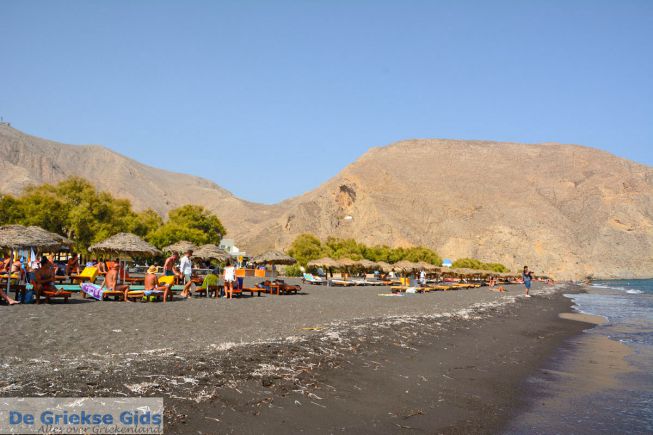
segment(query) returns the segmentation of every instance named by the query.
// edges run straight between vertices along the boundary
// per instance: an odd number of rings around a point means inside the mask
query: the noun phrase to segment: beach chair
[[[98,268],[93,266],[93,267],[86,266],[81,274],[75,275],[70,275],[70,281],[76,283],[87,282],[94,283],[97,278],[98,272]]]
[[[236,280],[233,284],[233,289],[229,291],[225,285],[225,298],[227,298],[232,299],[234,295],[242,296],[242,289],[239,284],[240,280]]]
[[[330,284],[331,286],[342,287],[346,287],[356,285],[352,281],[340,279],[332,279],[330,280]]]
[[[259,297],[262,295],[260,294],[268,291],[264,288],[254,287],[244,287],[241,289],[239,289],[243,292],[249,292],[251,297],[252,296],[255,294],[256,292]]]
[[[146,291],[143,285],[133,285],[125,292],[124,301],[127,302],[132,300],[139,301],[146,301],[151,300],[152,297],[157,301],[161,300],[164,296],[164,291],[160,290]],[[168,292],[168,300],[172,300],[172,292]]]
[[[325,282],[322,278],[318,277],[316,277],[313,275],[309,273],[304,273],[303,276],[302,280],[303,282],[307,282],[310,284],[314,284],[321,285]]]
[[[194,293],[198,295],[206,295],[206,294],[208,290],[208,296],[211,297],[220,297],[222,287],[224,287],[221,285],[210,285],[206,288],[197,287]]]
[[[36,303],[40,303],[42,296],[48,304],[52,302],[52,300],[58,299],[60,298],[64,300],[64,304],[68,302],[68,298],[72,296],[72,292],[70,291],[57,289],[57,291],[48,290],[44,290],[40,292],[35,291]]]
[[[286,294],[290,294],[292,293],[297,294],[300,290],[301,292],[301,287],[297,285],[290,285],[283,283],[285,284],[282,284],[279,290],[283,293]]]

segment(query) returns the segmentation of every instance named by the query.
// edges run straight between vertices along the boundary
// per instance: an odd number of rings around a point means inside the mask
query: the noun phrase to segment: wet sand
[[[304,295],[255,297],[238,300],[201,299],[163,304],[82,302],[44,306],[2,307],[1,325],[7,339],[2,342],[2,361],[5,377],[0,383],[3,396],[163,396],[166,403],[166,433],[329,433],[342,430],[365,434],[423,430],[429,433],[483,433],[500,431],[526,404],[522,394],[525,382],[565,339],[587,328],[589,324],[560,318],[559,313],[569,311],[570,301],[549,288],[536,288],[532,299],[521,298],[522,288],[513,285],[505,295],[486,288],[382,298],[388,288],[329,288],[306,285]]]

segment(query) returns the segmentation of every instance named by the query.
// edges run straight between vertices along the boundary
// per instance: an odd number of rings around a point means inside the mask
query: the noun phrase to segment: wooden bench
[[[296,294],[300,291],[301,291],[301,287],[296,285],[282,285],[279,290],[284,293],[287,294],[293,293]]]
[[[72,292],[66,291],[55,292],[53,291],[43,291],[40,296],[44,298],[47,303],[51,303],[52,299],[59,298],[63,298],[65,304],[66,302],[67,304],[69,296],[72,296]],[[41,303],[39,299],[37,299],[37,303]]]
[[[251,287],[245,287],[241,289],[243,293],[244,292],[249,292],[251,297],[253,297],[254,293],[258,293],[257,294],[260,298],[262,292],[263,293],[267,293],[267,291],[265,288]]]
[[[223,285],[212,285],[208,286],[208,295],[210,297],[220,297],[221,291],[223,289]],[[194,293],[197,294],[201,294],[206,295],[207,291],[207,289],[206,289],[200,287],[196,288],[196,289]]]

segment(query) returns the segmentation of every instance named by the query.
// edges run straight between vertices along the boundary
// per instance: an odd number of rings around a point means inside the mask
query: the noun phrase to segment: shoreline
[[[0,382],[3,395],[26,396],[150,396],[166,398],[166,433],[245,433],[330,432],[344,429],[364,433],[422,430],[446,433],[495,432],[505,427],[525,405],[523,384],[566,339],[588,328],[588,324],[560,318],[560,312],[570,312],[572,302],[561,294],[578,288],[539,289],[531,299],[517,297],[523,289],[514,285],[505,296],[483,289],[391,298],[375,296],[385,289],[348,289],[322,294],[323,289],[307,288],[323,304],[315,306],[306,302],[310,296],[265,298],[226,302],[236,316],[240,308],[258,317],[257,330],[265,329],[270,309],[280,310],[278,303],[283,304],[286,323],[295,318],[292,335],[285,335],[282,328],[251,342],[224,341],[197,347],[197,340],[212,336],[202,327],[181,325],[179,338],[170,337],[174,347],[158,348],[157,328],[152,329],[153,342],[148,342],[138,318],[130,321],[139,327],[131,338],[112,328],[126,328],[118,321],[93,333],[109,342],[117,352],[92,351],[85,340],[78,340],[77,354],[63,350],[55,359],[50,355],[35,358],[31,348],[24,349],[23,357],[3,360],[10,382]],[[132,307],[139,307],[147,324],[149,309],[160,314],[176,304],[176,326],[184,323],[187,309],[201,311],[225,301],[206,300],[163,305],[97,303],[95,310],[131,314]],[[388,313],[384,316],[348,317],[333,296],[349,295],[345,303],[365,313]],[[63,341],[75,347],[71,340],[81,338],[79,328],[67,337],[40,341],[46,349]],[[305,308],[304,316],[294,312],[296,303]],[[238,331],[238,323],[222,334]],[[131,351],[135,344],[146,350]]]

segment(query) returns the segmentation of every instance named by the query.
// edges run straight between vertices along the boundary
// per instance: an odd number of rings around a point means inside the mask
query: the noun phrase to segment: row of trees
[[[407,260],[413,262],[424,261],[428,263],[441,266],[442,260],[438,253],[425,247],[393,248],[384,245],[368,246],[351,239],[328,238],[323,242],[312,234],[302,234],[295,239],[288,250],[289,255],[293,256],[301,264],[305,266],[309,261],[324,257],[328,257],[336,259],[349,258],[354,260],[367,259],[373,261],[383,261],[389,263],[394,263],[401,260]],[[455,261],[452,266],[456,268],[467,268],[481,270],[489,270],[497,272],[509,272],[508,268],[499,263],[485,263],[476,259],[464,258]]]
[[[92,244],[103,240],[120,232],[130,232],[138,235],[159,248],[181,240],[187,240],[197,244],[218,243],[226,231],[217,216],[200,206],[194,205],[187,205],[171,210],[168,214],[168,220],[164,222],[160,215],[151,208],[137,213],[132,208],[130,201],[113,197],[110,193],[97,191],[86,179],[71,177],[55,185],[47,184],[27,188],[21,196],[0,195],[0,225],[15,224],[39,226],[47,230],[66,236],[74,241],[76,250],[83,252]]]
[[[469,258],[463,258],[457,260],[452,263],[452,267],[457,268],[466,268],[478,270],[486,270],[501,273],[509,272],[508,268],[502,264],[498,263],[484,263],[477,259]]]
[[[383,245],[371,247],[351,239],[341,239],[330,237],[324,242],[310,234],[302,234],[295,239],[288,250],[288,254],[295,258],[301,265],[306,265],[309,261],[323,257],[330,257],[335,259],[348,258],[354,260],[367,259],[373,261],[381,261],[392,263],[402,260],[406,260],[415,262],[422,261],[439,266],[443,261],[436,252],[425,247],[393,248]]]

